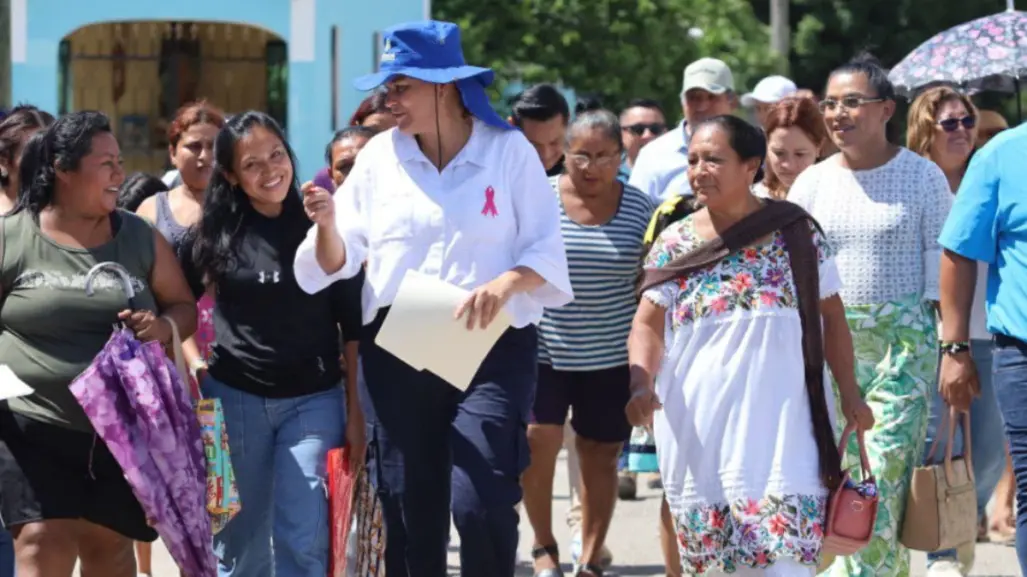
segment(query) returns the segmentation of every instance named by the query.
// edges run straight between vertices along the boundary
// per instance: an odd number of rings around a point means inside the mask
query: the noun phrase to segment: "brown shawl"
[[[818,450],[820,475],[823,482],[831,490],[836,489],[841,477],[841,461],[830,420],[824,388],[824,350],[820,309],[819,267],[817,251],[810,234],[810,222],[819,229],[819,224],[799,206],[787,201],[767,200],[763,207],[734,224],[720,236],[702,244],[691,252],[675,259],[662,268],[645,268],[640,292],[714,264],[777,230],[781,230],[787,249],[797,296],[802,332],[802,343],[807,394],[811,410],[813,431]]]

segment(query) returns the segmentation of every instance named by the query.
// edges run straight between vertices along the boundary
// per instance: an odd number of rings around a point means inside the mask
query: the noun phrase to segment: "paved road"
[[[639,499],[635,501],[618,503],[609,545],[615,556],[614,568],[607,574],[625,577],[664,577],[663,566],[658,539],[657,521],[659,509],[659,492],[640,486]],[[991,545],[981,545],[978,549],[977,562],[972,575],[979,577],[1017,577],[1019,573],[1014,550],[1010,547]],[[567,492],[566,467],[561,464],[558,468],[558,475],[555,485],[556,493],[554,515],[557,520],[555,530],[562,549],[568,550],[570,537],[563,520],[569,504]],[[154,577],[177,577],[177,572],[162,547],[154,546]],[[526,520],[522,520],[522,536],[521,543],[522,559],[527,559],[531,543],[531,533]],[[450,555],[450,575],[458,575],[458,549],[459,541],[455,534]],[[923,555],[915,554],[913,561],[913,576],[925,576]],[[530,566],[523,561],[517,577],[529,577],[531,573]]]

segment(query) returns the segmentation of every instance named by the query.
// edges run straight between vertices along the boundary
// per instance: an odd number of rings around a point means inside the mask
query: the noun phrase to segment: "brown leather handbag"
[[[957,416],[956,411],[950,408],[942,425],[948,424],[946,453],[942,462],[916,467],[913,472],[907,499],[900,542],[909,549],[930,552],[956,548],[961,545],[974,542],[977,536],[977,500],[972,461],[970,426],[970,415],[964,412],[960,421],[964,440],[964,457],[953,458],[952,452]],[[925,463],[933,463],[941,435],[936,434]]]
[[[848,471],[843,472],[841,484],[831,492],[825,522],[825,536],[823,545],[824,555],[852,555],[867,545],[873,536],[879,502],[876,481],[871,471],[862,431],[856,431],[860,455],[861,481],[854,480]],[[843,454],[854,427],[850,425],[843,431],[839,445],[839,455]]]

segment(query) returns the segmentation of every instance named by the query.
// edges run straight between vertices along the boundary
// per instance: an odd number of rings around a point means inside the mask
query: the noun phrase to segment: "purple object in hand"
[[[334,183],[331,177],[329,168],[325,167],[316,174],[312,182],[317,186],[324,189],[333,194],[337,188]]]
[[[129,329],[118,328],[90,366],[70,384],[71,391],[118,463],[150,523],[162,538],[175,562],[187,577],[217,577],[217,563],[213,554],[211,521],[206,508],[206,471],[200,429],[183,380],[157,342],[140,343]]]

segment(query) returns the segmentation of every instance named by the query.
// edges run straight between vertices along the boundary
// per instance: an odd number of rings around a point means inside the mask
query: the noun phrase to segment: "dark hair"
[[[566,123],[570,117],[570,111],[567,101],[557,88],[550,84],[539,84],[527,89],[516,96],[512,105],[512,116],[515,126],[520,127],[524,119],[545,122],[560,115]]]
[[[658,111],[662,116],[666,116],[661,105],[655,100],[647,98],[634,98],[628,102],[628,103],[622,110],[622,115],[623,112],[633,108],[645,108]]]
[[[603,109],[597,109],[584,112],[577,115],[566,132],[565,141],[565,146],[569,147],[573,139],[580,130],[600,130],[605,137],[617,144],[619,149],[623,151],[623,140],[619,121],[616,115],[610,111]]]
[[[362,126],[364,122],[369,116],[379,113],[387,113],[388,111],[385,105],[385,92],[376,90],[362,101],[349,120],[349,126]]]
[[[331,155],[333,146],[338,142],[348,138],[359,137],[363,137],[369,139],[375,136],[376,132],[369,128],[359,125],[352,125],[337,131],[325,148],[325,161],[331,165],[332,161]]]
[[[6,114],[0,122],[0,159],[6,160],[9,165],[14,164],[15,158],[14,156],[26,132],[48,128],[54,121],[54,116],[31,105],[19,105]],[[10,182],[8,176],[0,174],[0,186],[6,187]]]
[[[168,187],[160,178],[141,172],[137,172],[128,176],[120,188],[117,204],[118,207],[134,213],[145,200],[160,192],[169,191]]]
[[[868,84],[873,90],[875,95],[866,95],[889,100],[895,100],[895,91],[894,86],[888,77],[888,73],[877,58],[868,52],[863,51],[846,63],[834,69],[829,75],[829,79],[837,74],[863,74],[867,79]]]
[[[21,186],[14,212],[26,209],[36,215],[53,202],[57,170],[73,171],[78,169],[82,158],[90,154],[94,137],[99,134],[111,132],[110,121],[104,113],[93,111],[79,111],[62,116],[44,131],[37,132],[26,144],[22,154],[19,173]]]
[[[713,126],[727,133],[729,144],[742,161],[746,161],[759,158],[759,164],[753,183],[759,182],[764,178],[763,164],[766,158],[767,144],[763,131],[737,116],[729,115],[720,115],[701,121],[693,130],[692,135],[697,134],[702,129],[708,126]]]
[[[600,110],[603,108],[601,100],[598,96],[592,95],[580,95],[577,99],[575,106],[575,116],[591,111]]]
[[[219,109],[211,105],[204,100],[200,100],[183,106],[177,110],[174,118],[168,127],[167,134],[170,147],[176,147],[183,133],[194,125],[209,124],[219,129],[225,124],[225,114]]]
[[[828,77],[828,83],[835,74],[862,74],[867,80],[867,84],[876,93],[873,95],[866,95],[893,101],[896,101],[896,93],[893,84],[888,77],[888,72],[876,57],[867,51],[862,51],[846,63],[833,70]],[[889,121],[885,125],[885,134],[887,142],[897,142],[901,140],[901,130],[896,123]]]
[[[206,189],[201,219],[191,228],[189,241],[193,243],[192,260],[197,271],[205,277],[205,282],[217,283],[236,265],[239,245],[243,237],[242,230],[256,214],[248,197],[241,187],[232,184],[227,177],[234,169],[237,142],[259,126],[271,132],[281,140],[293,166],[293,176],[289,191],[283,201],[283,209],[280,218],[291,218],[302,219],[309,224],[303,211],[298,179],[298,168],[294,153],[282,130],[272,117],[262,112],[249,111],[232,117],[218,133],[214,147],[215,163],[213,173]],[[295,250],[305,234],[308,226],[292,227],[300,231],[296,239],[287,239],[285,245]],[[292,255],[282,254],[281,259],[292,259]],[[289,245],[292,240],[296,246]]]

